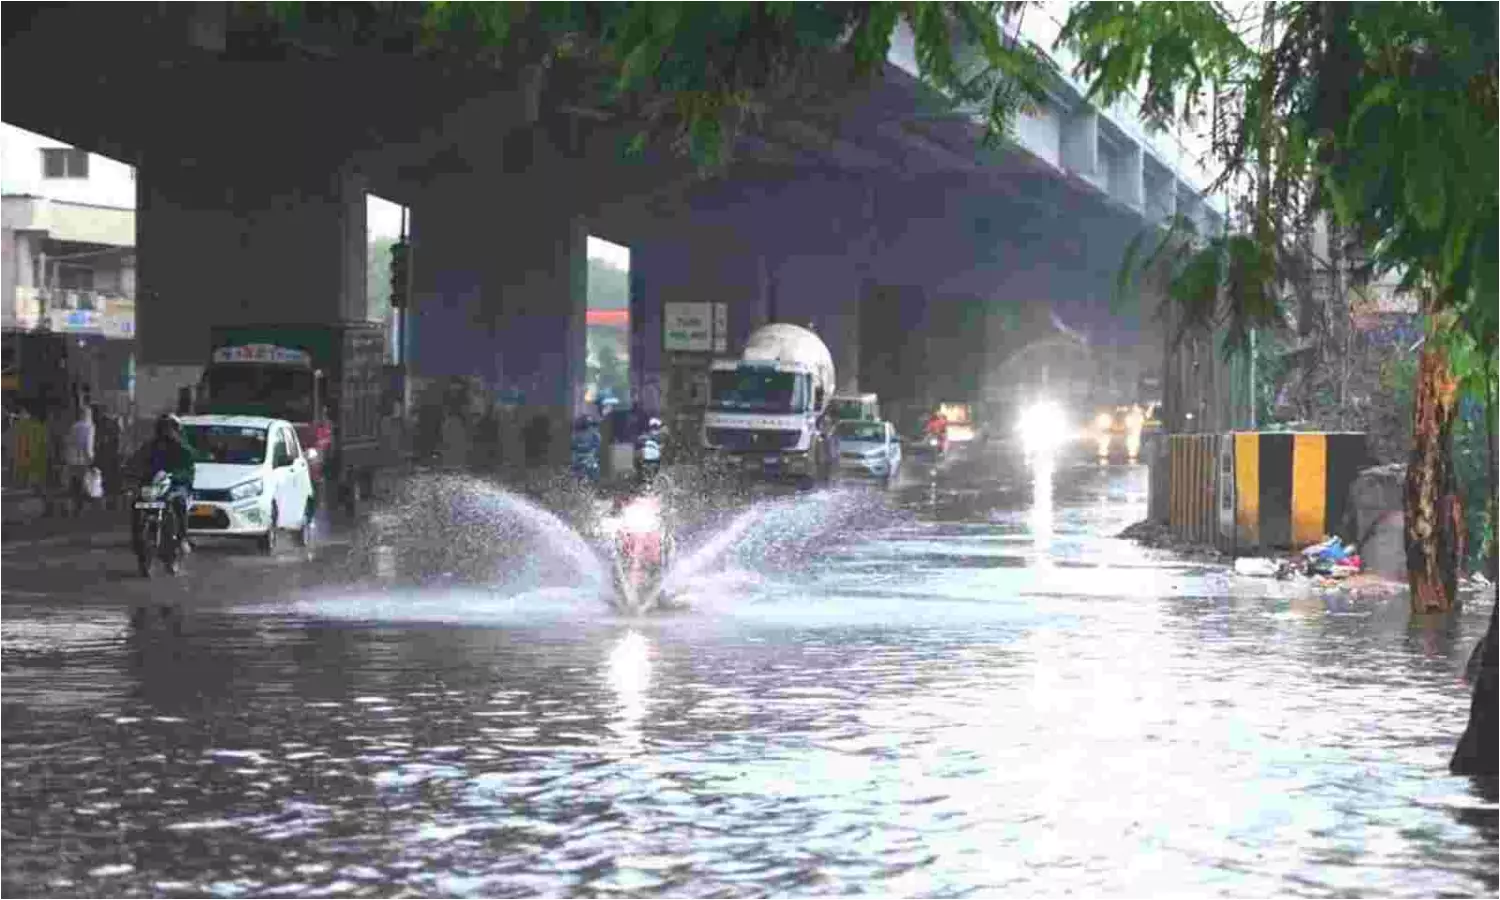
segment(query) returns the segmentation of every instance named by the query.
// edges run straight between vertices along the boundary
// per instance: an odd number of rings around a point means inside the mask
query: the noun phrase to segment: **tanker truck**
[[[828,413],[836,378],[830,350],[816,334],[799,326],[781,323],[762,326],[751,334],[739,359],[716,359],[711,365],[708,403],[703,426],[703,446],[727,468],[770,479],[793,478],[805,484],[830,479],[838,459],[836,431]]]

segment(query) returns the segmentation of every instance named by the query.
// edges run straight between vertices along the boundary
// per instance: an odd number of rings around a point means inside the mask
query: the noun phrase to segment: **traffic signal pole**
[[[410,328],[411,249],[408,231],[408,213],[404,206],[402,212],[400,240],[392,246],[390,274],[391,282],[391,308],[397,324],[396,345],[397,363],[401,386],[402,418],[407,419],[411,408],[410,365],[409,360],[411,343],[409,334]]]

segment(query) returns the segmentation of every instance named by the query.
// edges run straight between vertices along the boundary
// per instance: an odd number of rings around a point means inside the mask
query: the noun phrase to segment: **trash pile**
[[[1278,559],[1267,557],[1240,557],[1235,560],[1234,569],[1237,574],[1253,577],[1265,577],[1285,580],[1295,577],[1315,579],[1322,584],[1330,584],[1359,573],[1364,568],[1355,545],[1344,545],[1337,535],[1306,548],[1299,553]]]

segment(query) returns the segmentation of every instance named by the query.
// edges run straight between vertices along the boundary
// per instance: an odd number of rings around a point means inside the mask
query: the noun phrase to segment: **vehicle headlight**
[[[659,531],[661,527],[660,509],[654,502],[639,500],[628,505],[623,511],[621,518],[621,524],[624,529],[632,533],[649,533]]]
[[[237,501],[260,496],[264,489],[263,479],[255,479],[243,483],[234,487],[229,490],[229,496],[232,501]]]
[[[1107,413],[1100,413],[1095,420],[1096,427],[1102,430],[1110,428],[1112,424],[1112,417]]]

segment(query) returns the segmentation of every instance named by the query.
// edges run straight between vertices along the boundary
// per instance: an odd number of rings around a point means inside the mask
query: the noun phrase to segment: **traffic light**
[[[409,244],[403,239],[392,245],[390,263],[390,301],[392,309],[402,309],[408,307],[409,279]]]

